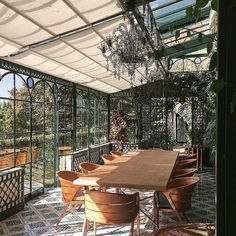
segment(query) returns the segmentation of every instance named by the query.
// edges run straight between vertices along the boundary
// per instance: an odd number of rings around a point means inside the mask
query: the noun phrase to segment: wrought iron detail
[[[72,157],[72,170],[75,171],[79,172],[80,171],[79,164],[82,162],[88,162],[88,150],[86,149],[85,151],[81,151],[73,154]]]
[[[192,139],[193,145],[203,145],[205,128],[206,124],[205,123],[205,117],[204,104],[206,101],[203,97],[199,98],[200,97],[193,97],[192,110],[193,118],[192,116],[193,124],[192,122],[193,127],[192,128],[193,131],[192,136],[193,134]]]
[[[25,170],[20,167],[12,169],[11,170],[1,171],[0,176],[0,220],[2,220],[17,212],[18,211],[23,209],[24,205],[24,171]]]
[[[76,171],[80,171],[79,164],[82,162],[90,162],[95,163],[102,164],[101,154],[109,153],[111,149],[111,144],[109,143],[106,144],[95,147],[83,150],[73,154],[72,159],[72,170]]]

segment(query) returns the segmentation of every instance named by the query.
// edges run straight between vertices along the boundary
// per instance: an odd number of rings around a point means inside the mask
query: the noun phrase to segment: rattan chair
[[[87,174],[101,166],[100,164],[91,163],[85,162],[81,162],[79,165],[79,167],[82,173]],[[94,188],[92,187],[85,187],[88,189],[96,189],[100,191],[105,191],[108,189],[105,187]]]
[[[214,236],[215,234],[215,224],[209,223],[189,223],[191,224],[186,224],[172,225],[164,227],[150,234],[149,236],[193,236],[201,236],[205,235],[210,236]]]
[[[81,186],[73,184],[73,181],[78,178],[82,176],[83,174],[78,172],[70,171],[60,171],[57,173],[59,182],[61,187],[62,192],[62,196],[63,200],[65,203],[66,204],[56,224],[57,225],[59,224],[63,217],[65,217],[70,206],[73,205],[74,205],[73,209],[71,210],[73,211],[80,205],[84,204],[84,195],[82,190],[83,186]]]
[[[193,176],[194,174],[195,172],[196,174],[197,169],[195,168],[185,168],[183,169],[175,169],[173,174],[172,178],[189,177]]]
[[[155,192],[157,198],[158,206],[158,210],[159,210],[156,214],[157,216],[158,222],[159,224],[159,211],[174,212],[175,212],[178,218],[181,223],[187,223],[188,219],[185,213],[187,210],[191,209],[191,198],[193,194],[195,188],[200,179],[199,177],[185,177],[181,178],[177,178],[171,181],[167,190],[162,192]]]
[[[197,158],[197,154],[179,154],[178,156],[178,160],[191,159]]]
[[[107,164],[111,164],[112,162],[113,161],[119,157],[113,155],[107,154],[103,154],[101,157],[105,165]]]
[[[101,165],[93,163],[83,162],[82,161],[79,165],[79,167],[81,171],[81,172],[86,174],[89,173],[94,170],[101,166]]]
[[[139,194],[137,193],[131,195],[111,193],[107,193],[95,191],[85,191],[85,219],[83,229],[83,236],[87,235],[88,227],[88,222],[94,222],[94,235],[96,235],[96,223],[107,224],[120,224],[131,223],[131,235],[133,235],[134,227],[134,223],[137,219],[137,235],[141,234],[140,233],[140,229],[139,206]]]
[[[187,168],[191,168],[196,167],[196,164],[197,160],[195,159],[190,158],[192,159],[178,160],[176,163],[176,167],[174,168],[178,169]]]
[[[123,155],[124,155],[124,153],[119,151],[110,151],[110,154],[114,156],[119,157]]]

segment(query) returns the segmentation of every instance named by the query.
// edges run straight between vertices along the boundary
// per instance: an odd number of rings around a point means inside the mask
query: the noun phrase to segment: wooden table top
[[[74,181],[75,184],[86,186],[120,187],[138,189],[142,189],[157,190],[162,191],[166,190],[179,152],[171,151],[165,151],[160,149],[158,150],[143,150],[135,151],[135,153],[130,152],[120,157],[115,160],[109,165],[104,165],[98,168],[93,172],[88,174]]]

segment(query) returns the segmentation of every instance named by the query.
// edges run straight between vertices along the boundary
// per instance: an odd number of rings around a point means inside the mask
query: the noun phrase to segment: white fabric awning
[[[117,0],[19,0],[0,0],[0,55],[3,59],[11,61],[39,71],[96,89],[107,93],[111,93],[130,88],[130,80],[127,75],[122,75],[121,79],[114,78],[111,65],[107,71],[106,65],[107,63],[98,47],[105,37],[109,35],[123,21],[123,17],[117,13],[122,13],[122,9],[117,4]],[[79,32],[70,35],[42,45],[23,51],[19,54],[18,53],[21,48],[50,38],[62,33],[81,28],[87,26],[87,27]],[[107,20],[95,25],[93,23],[106,18],[110,16],[117,16],[110,20]],[[140,81],[136,80],[134,84],[140,86]],[[144,72],[140,71],[141,75]]]

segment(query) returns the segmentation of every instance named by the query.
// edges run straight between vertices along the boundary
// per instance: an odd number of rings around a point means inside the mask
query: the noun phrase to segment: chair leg
[[[81,205],[81,203],[76,203],[73,208],[72,211],[73,213],[79,205]],[[80,207],[81,207],[82,206],[80,206]]]
[[[120,194],[121,193],[120,188],[115,188],[115,193]]]
[[[132,221],[131,225],[130,236],[133,236],[134,228],[134,221]]]
[[[82,236],[86,236],[87,234],[87,219],[85,219],[83,224],[82,235]]]
[[[140,234],[140,214],[138,214],[136,218],[137,230],[137,236],[141,235]]]
[[[96,222],[95,221],[93,226],[94,228],[94,236],[96,236]]]
[[[186,222],[186,221],[183,216],[180,212],[175,211],[176,214],[181,224],[187,223]]]
[[[189,223],[189,221],[187,215],[183,212],[180,213],[180,214],[182,218],[182,221],[185,223]]]
[[[86,225],[87,232],[89,230],[90,226],[90,222],[91,221],[87,220]]]
[[[56,224],[57,226],[59,224],[62,219],[66,214],[66,212],[70,205],[70,203],[66,205],[63,211],[58,219],[58,220]]]
[[[155,223],[153,227],[153,231],[157,230],[156,229],[156,224],[159,229],[159,216],[158,201],[158,193],[156,190],[153,195],[153,219],[154,223]]]

